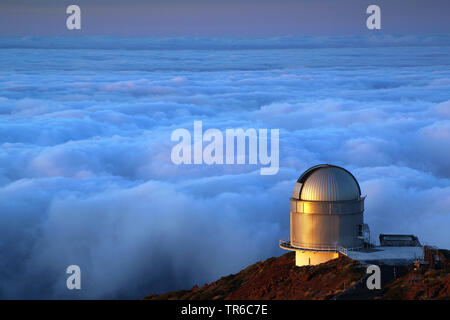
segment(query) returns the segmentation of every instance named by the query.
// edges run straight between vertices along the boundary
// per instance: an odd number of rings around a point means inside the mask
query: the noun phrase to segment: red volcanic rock
[[[348,288],[365,274],[365,270],[360,264],[345,257],[341,257],[323,264],[315,266],[295,267],[295,253],[288,253],[277,258],[271,258],[262,262],[258,262],[237,273],[222,278],[214,282],[192,290],[183,290],[156,295],[149,295],[144,299],[179,299],[186,300],[223,299],[317,299],[328,299]]]
[[[156,300],[213,300],[217,299],[246,300],[261,300],[265,299],[286,300],[315,299],[450,299],[450,251],[440,250],[440,265],[432,268],[425,267],[414,268],[414,266],[396,267],[397,278],[382,275],[383,285],[382,290],[367,290],[364,279],[360,281],[366,274],[366,268],[358,262],[344,256],[316,266],[295,267],[295,256],[293,252],[288,253],[276,258],[271,258],[254,264],[236,274],[228,275],[214,282],[201,287],[195,286],[190,290],[181,290],[158,295],[154,294],[146,296],[145,299]],[[385,272],[391,272],[393,267],[385,267]]]

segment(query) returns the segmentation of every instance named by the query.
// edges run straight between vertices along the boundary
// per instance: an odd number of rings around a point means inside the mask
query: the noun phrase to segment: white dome
[[[358,183],[351,173],[344,169],[333,165],[319,165],[306,171],[299,180],[303,178],[299,199],[309,201],[341,201],[356,200],[360,198],[361,193]]]

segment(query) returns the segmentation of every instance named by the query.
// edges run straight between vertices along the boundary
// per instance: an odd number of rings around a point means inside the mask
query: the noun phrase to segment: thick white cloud
[[[367,38],[363,48],[352,47],[359,38],[350,38],[324,44],[323,39],[308,38],[304,44],[294,39],[239,41],[228,40],[200,41],[195,44],[203,50],[191,50],[192,40],[184,39],[173,41],[187,50],[165,50],[175,44],[167,40],[121,40],[135,50],[121,50],[119,45],[107,39],[94,41],[19,40],[10,39],[1,45],[10,49],[0,51],[0,66],[4,76],[0,83],[0,298],[137,298],[149,293],[190,287],[236,271],[260,259],[281,253],[277,240],[289,236],[289,198],[294,183],[303,170],[318,163],[332,163],[346,167],[356,175],[367,198],[365,218],[372,228],[373,241],[380,232],[403,232],[417,234],[422,242],[449,248],[450,206],[450,116],[450,53],[446,36],[422,37],[418,47],[412,47],[415,37]],[[193,120],[202,120],[204,128],[280,128],[280,170],[276,176],[261,176],[257,165],[177,166],[170,161],[171,133],[176,128],[193,129]],[[79,264],[83,274],[83,291],[76,293],[65,289],[65,266]],[[68,50],[73,45],[81,50]]]

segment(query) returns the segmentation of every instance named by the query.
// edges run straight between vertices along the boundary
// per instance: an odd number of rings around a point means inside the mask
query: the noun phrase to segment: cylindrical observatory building
[[[301,175],[294,187],[293,196],[290,200],[290,241],[280,242],[281,248],[296,252],[296,266],[319,264],[338,257],[339,253],[345,250],[363,247],[369,228],[363,223],[364,201],[365,197],[361,197],[361,192],[359,184],[353,175],[345,169],[334,165],[322,164],[310,168]]]

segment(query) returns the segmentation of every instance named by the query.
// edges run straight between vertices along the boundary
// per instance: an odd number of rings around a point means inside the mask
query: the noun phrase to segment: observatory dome
[[[359,184],[350,172],[340,167],[326,164],[313,167],[308,170],[300,177],[298,182],[301,183],[301,187],[299,191],[299,200],[312,201],[346,201],[359,199],[361,195]]]
[[[344,168],[328,164],[321,164],[310,168],[303,173],[295,184],[293,194],[290,200],[290,229],[291,237],[290,242],[284,242],[280,244],[283,249],[296,251],[296,265],[314,265],[339,257],[340,247],[353,249],[360,248],[364,245],[364,233],[365,227],[363,214],[365,197],[361,197],[360,187],[354,176]]]

